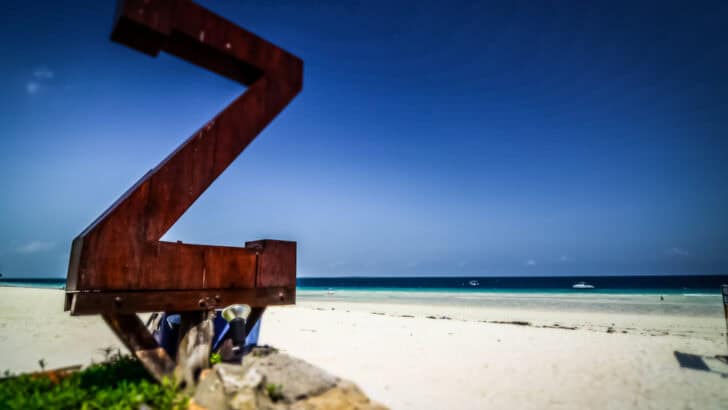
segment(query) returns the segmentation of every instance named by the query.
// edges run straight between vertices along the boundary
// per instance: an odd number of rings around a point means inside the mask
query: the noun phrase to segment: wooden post
[[[246,337],[250,333],[252,329],[255,324],[262,316],[265,310],[265,307],[253,307],[250,314],[246,320],[246,327],[245,331]]]
[[[180,314],[181,318],[180,329],[180,339],[177,354],[177,364],[174,371],[175,379],[179,382],[181,387],[191,392],[196,385],[201,371],[210,367],[209,360],[214,332],[214,321],[216,313],[214,309],[209,311],[187,312]]]
[[[175,367],[174,361],[169,357],[164,349],[160,347],[140,318],[135,314],[106,313],[102,315],[104,320],[117,336],[124,344],[141,362],[154,378],[160,381],[164,378],[172,375]]]

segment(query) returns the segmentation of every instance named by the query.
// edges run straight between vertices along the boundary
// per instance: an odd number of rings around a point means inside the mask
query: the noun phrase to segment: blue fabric
[[[260,318],[252,328],[250,332],[246,335],[245,346],[246,347],[256,346],[258,342],[260,325]],[[217,325],[216,328],[216,335],[212,350],[214,351],[218,349],[220,344],[223,340],[229,330],[230,324],[223,320],[224,324],[220,332],[217,332]],[[218,315],[217,319],[222,317]]]
[[[160,322],[158,329],[154,332],[154,336],[157,341],[171,357],[176,357],[176,351],[178,344],[178,335],[176,330],[180,323],[180,314],[170,314],[164,313]],[[213,322],[214,331],[212,351],[218,350],[220,344],[225,337],[229,330],[229,323],[221,316],[221,311],[217,311],[216,316]],[[257,345],[259,337],[261,318],[255,324],[246,336],[245,347],[251,347]]]

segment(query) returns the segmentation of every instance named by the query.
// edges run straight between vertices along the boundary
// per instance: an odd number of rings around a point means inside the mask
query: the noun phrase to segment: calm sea
[[[720,294],[720,284],[728,284],[728,275],[715,275],[707,276],[686,275],[682,276],[603,276],[599,277],[583,276],[537,277],[365,277],[319,278],[297,278],[298,288],[302,290],[329,290],[400,291],[426,292],[431,291],[462,292],[543,293],[561,292],[565,291],[591,293],[688,294]],[[583,282],[582,288],[572,286]]]
[[[708,276],[686,275],[684,276],[603,276],[599,277],[583,276],[537,277],[362,277],[297,278],[298,288],[302,290],[330,290],[397,291],[426,292],[431,291],[464,292],[548,293],[565,291],[574,292],[597,293],[695,294],[720,294],[720,284],[728,284],[728,275],[714,275]],[[1,278],[0,285],[5,286],[39,287],[48,288],[64,288],[66,279],[11,279]],[[594,288],[573,288],[573,285],[581,282]]]
[[[0,286],[30,287],[49,288],[58,288],[62,289],[65,288],[66,281],[65,279],[49,278],[33,278],[29,279],[25,278],[0,278]]]

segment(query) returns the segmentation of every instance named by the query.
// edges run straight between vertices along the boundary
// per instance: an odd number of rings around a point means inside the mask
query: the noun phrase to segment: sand
[[[390,297],[298,292],[298,306],[269,308],[262,325],[261,340],[359,384],[370,397],[395,409],[468,409],[497,408],[520,409],[562,408],[627,409],[635,408],[676,409],[728,409],[728,370],[709,360],[713,372],[681,368],[674,355],[675,351],[706,356],[727,353],[722,306],[698,301],[659,302],[654,296],[625,298],[592,308],[607,297],[577,298],[549,295],[491,295],[475,301],[458,302],[453,295],[395,295]],[[37,360],[43,357],[50,368],[102,360],[101,347],[121,347],[99,317],[71,317],[62,311],[63,297],[61,290],[0,288],[0,368],[15,371],[38,370]],[[516,321],[528,324],[495,323]],[[533,302],[515,303],[524,298]]]
[[[125,349],[99,316],[87,316],[71,317],[67,312],[63,312],[64,295],[63,290],[26,288],[0,287],[0,370],[10,370],[15,373],[41,370],[37,361],[43,359],[48,369],[80,364],[85,365],[105,359],[101,348],[109,347],[120,349]]]

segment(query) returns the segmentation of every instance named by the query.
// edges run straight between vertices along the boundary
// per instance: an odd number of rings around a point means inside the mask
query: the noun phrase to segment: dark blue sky
[[[299,242],[299,275],[484,275],[728,273],[728,2],[586,2],[406,2],[294,2],[218,0],[200,3],[297,55],[305,61],[304,90],[164,237],[194,243],[237,245],[263,236]],[[143,174],[242,91],[240,86],[165,54],[154,59],[109,41],[114,2],[27,2],[5,1],[0,20],[0,165],[0,271],[6,276],[65,276],[71,240]]]

